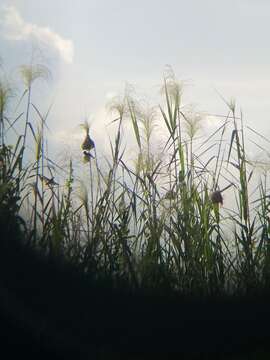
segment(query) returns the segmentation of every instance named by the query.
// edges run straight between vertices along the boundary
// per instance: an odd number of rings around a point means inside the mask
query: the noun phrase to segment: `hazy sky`
[[[270,51],[269,43],[270,25],[270,0],[166,0],[45,0],[0,0],[0,54],[7,72],[12,72],[19,65],[29,62],[33,45],[39,47],[53,75],[53,80],[49,85],[45,85],[48,102],[53,101],[54,103],[49,123],[57,137],[63,131],[72,131],[87,113],[93,121],[93,134],[99,139],[103,136],[104,108],[107,97],[122,90],[127,82],[135,85],[138,89],[154,97],[158,92],[166,63],[171,65],[179,79],[188,81],[189,85],[186,90],[186,102],[196,102],[200,109],[212,113],[226,113],[226,108],[214,89],[218,90],[226,98],[234,97],[243,110],[245,119],[249,124],[265,134],[270,134]]]

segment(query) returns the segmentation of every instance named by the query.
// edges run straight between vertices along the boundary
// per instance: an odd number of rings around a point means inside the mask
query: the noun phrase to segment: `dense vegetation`
[[[111,162],[108,161],[108,170],[105,174],[98,165],[94,142],[89,135],[89,123],[82,124],[87,134],[82,144],[84,167],[89,166],[89,176],[80,186],[79,202],[77,191],[74,197],[75,175],[71,158],[68,174],[62,187],[56,182],[54,173],[57,165],[46,156],[44,135],[48,113],[44,117],[32,101],[33,85],[40,77],[48,77],[48,70],[41,65],[21,66],[20,71],[26,88],[20,99],[19,107],[21,112],[17,116],[12,110],[15,105],[14,93],[8,82],[0,81],[0,109],[1,167],[0,171],[1,222],[16,232],[14,225],[24,227],[25,241],[48,254],[61,255],[73,263],[79,264],[83,271],[106,275],[116,281],[127,281],[132,288],[148,287],[157,289],[163,287],[187,293],[198,291],[205,294],[232,292],[247,292],[255,288],[269,286],[269,206],[266,169],[256,185],[256,198],[252,197],[251,180],[256,166],[246,156],[243,120],[236,117],[235,103],[228,103],[229,110],[221,126],[205,139],[197,136],[202,116],[181,106],[182,88],[172,74],[164,78],[163,92],[166,103],[158,108],[166,126],[168,136],[159,155],[156,147],[153,153],[151,140],[156,127],[156,108],[144,109],[128,92],[122,100],[114,99],[110,107],[117,117],[114,121],[117,125],[115,142],[111,144]],[[121,140],[124,135],[124,124],[131,121],[138,149],[137,159],[134,166],[124,160],[124,151],[121,147]],[[234,191],[236,208],[223,210],[223,193],[229,189]],[[25,160],[26,147],[34,142],[35,147]],[[20,135],[15,127],[19,123],[23,131]],[[33,116],[38,116],[38,125],[34,125]],[[22,208],[27,208],[28,215],[22,215]],[[229,130],[230,138],[226,144],[226,134]],[[13,130],[12,141],[7,137]],[[26,99],[26,110],[21,109]],[[14,131],[18,136],[14,142]]]
[[[11,274],[17,261],[22,266],[22,257],[28,258],[30,250],[47,259],[48,264],[65,264],[67,270],[71,266],[81,274],[83,284],[95,282],[124,291],[126,295],[144,292],[156,294],[181,294],[187,296],[207,297],[212,296],[223,298],[228,295],[244,296],[257,294],[268,289],[270,269],[270,230],[267,167],[254,185],[256,166],[246,155],[245,127],[241,115],[237,116],[235,102],[228,102],[228,114],[221,118],[222,124],[206,137],[198,136],[202,115],[182,105],[183,89],[172,73],[166,74],[162,88],[163,100],[159,107],[143,107],[128,90],[122,99],[113,99],[110,106],[116,131],[115,138],[111,143],[111,157],[106,164],[107,168],[98,163],[99,158],[87,122],[82,124],[85,134],[81,146],[83,152],[80,167],[87,168],[87,177],[80,183],[71,157],[68,170],[63,168],[48,156],[45,146],[48,111],[44,116],[32,101],[32,94],[36,81],[49,75],[48,69],[40,65],[21,66],[20,71],[25,87],[22,95],[16,97],[13,89],[3,76],[0,81],[0,221],[2,240],[2,256],[6,253],[13,259],[12,266],[2,260],[3,272],[5,266]],[[134,163],[126,160],[122,142],[126,123],[131,124],[137,148],[137,157]],[[155,136],[158,120],[162,122],[168,136],[155,147]],[[235,199],[231,210],[223,206],[223,197],[227,190],[233,193]],[[43,278],[36,262],[30,269],[37,268],[37,283]],[[49,280],[53,281],[54,265],[50,265]],[[79,288],[71,280],[70,287],[80,293]],[[266,140],[254,130],[248,129],[260,139]],[[57,292],[57,283],[52,288]],[[15,274],[12,280],[17,284]]]

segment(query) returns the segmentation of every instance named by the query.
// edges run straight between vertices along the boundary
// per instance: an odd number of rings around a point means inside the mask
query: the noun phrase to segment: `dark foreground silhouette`
[[[157,294],[142,292],[133,293],[124,287],[114,290],[109,282],[95,283],[90,276],[85,276],[74,266],[66,264],[60,259],[45,258],[21,244],[14,234],[6,234],[3,230],[0,242],[0,301],[1,317],[0,352],[8,354],[3,358],[10,359],[25,356],[29,359],[58,359],[63,358],[80,359],[128,358],[141,359],[146,353],[182,353],[181,359],[260,359],[270,359],[270,296],[266,292],[255,297],[226,299],[202,299],[198,296],[192,299],[169,295],[164,292]]]

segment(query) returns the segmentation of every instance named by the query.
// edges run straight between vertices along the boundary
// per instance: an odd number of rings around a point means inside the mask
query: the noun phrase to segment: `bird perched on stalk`
[[[39,175],[40,179],[43,183],[44,185],[48,186],[52,186],[59,185],[54,181],[54,177],[50,178],[49,178],[45,176]]]
[[[91,154],[89,151],[84,150],[83,153],[83,162],[85,163],[89,162],[92,157],[93,159],[96,158],[92,155]]]
[[[222,192],[223,192],[235,184],[231,183],[221,190],[216,190],[212,192],[210,197],[213,204],[219,205],[223,205],[223,199]]]
[[[95,148],[95,144],[93,140],[90,138],[89,131],[89,125],[87,121],[85,121],[84,124],[79,125],[85,130],[86,134],[84,140],[81,145],[81,149],[84,151],[89,151]]]
[[[223,205],[223,198],[221,193],[222,192],[217,190],[215,191],[211,194],[211,200],[213,204],[222,205]]]

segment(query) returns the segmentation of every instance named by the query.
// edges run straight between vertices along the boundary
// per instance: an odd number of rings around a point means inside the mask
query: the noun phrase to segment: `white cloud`
[[[55,32],[48,27],[41,27],[35,24],[25,22],[15,7],[12,6],[8,7],[2,7],[2,14],[0,14],[1,26],[0,30],[3,36],[10,40],[17,41],[27,40],[31,39],[50,47],[57,51],[60,56],[65,62],[69,63],[73,63],[74,49],[73,43],[70,39],[65,39]]]

